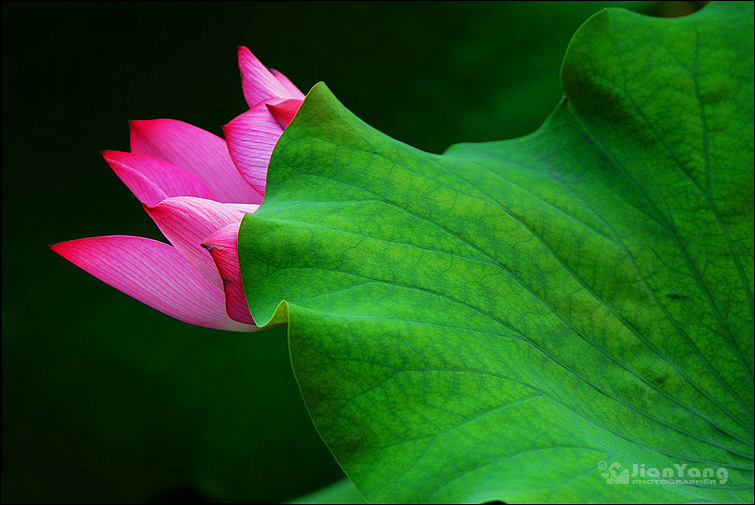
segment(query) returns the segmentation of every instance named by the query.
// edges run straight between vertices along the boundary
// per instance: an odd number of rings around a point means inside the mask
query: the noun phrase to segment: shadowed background
[[[346,106],[375,128],[419,148],[438,153],[454,142],[493,140],[520,136],[536,129],[560,99],[559,68],[568,40],[581,23],[605,4],[584,2],[540,3],[224,3],[3,3],[2,234],[2,502],[135,502],[206,501],[263,502],[288,500],[342,478],[342,473],[311,425],[290,369],[284,327],[256,334],[233,334],[199,328],[175,321],[112,289],[49,251],[48,244],[81,237],[115,234],[139,235],[164,240],[140,205],[99,156],[101,149],[128,150],[128,119],[175,118],[221,134],[221,127],[246,109],[236,62],[236,46],[245,44],[266,64],[283,72],[305,92],[322,79]],[[632,2],[627,7],[659,15],[681,15],[699,7],[688,2]]]

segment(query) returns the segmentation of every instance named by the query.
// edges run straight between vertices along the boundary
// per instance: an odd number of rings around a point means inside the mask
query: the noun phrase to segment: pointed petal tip
[[[238,48],[238,56],[240,67],[245,61],[255,66],[259,65],[269,71],[266,66],[264,66],[249,48],[245,46],[241,45]]]
[[[183,199],[184,197],[169,197],[161,201],[151,205],[147,203],[142,202],[142,206],[144,211],[148,213],[148,215],[154,219],[159,216],[165,213],[170,213],[169,205],[171,201]]]
[[[68,245],[72,243],[83,239],[73,239],[75,240],[70,240],[53,243],[48,245],[49,249],[58,254],[65,257],[64,252]]]
[[[111,150],[108,149],[100,151],[101,156],[109,163],[117,158],[121,155],[126,154],[130,154],[121,151]]]
[[[138,130],[143,127],[144,123],[145,123],[149,120],[129,120],[128,122],[130,131],[134,132],[132,131]]]
[[[283,129],[287,128],[293,119],[302,103],[302,100],[298,99],[290,99],[275,103],[267,103],[266,106],[270,114]]]
[[[169,128],[173,125],[178,123],[187,124],[182,121],[168,118],[153,118],[151,119],[133,119],[128,121],[129,127],[131,133],[140,133],[149,134],[150,131],[156,128]]]

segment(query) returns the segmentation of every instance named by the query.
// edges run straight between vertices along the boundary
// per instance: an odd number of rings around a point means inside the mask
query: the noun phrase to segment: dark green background
[[[256,334],[232,334],[196,328],[171,319],[110,288],[47,250],[47,244],[86,236],[125,234],[162,238],[152,222],[98,154],[103,149],[128,150],[128,120],[167,117],[186,121],[220,134],[221,126],[245,110],[236,63],[236,46],[245,44],[265,63],[284,72],[305,92],[320,79],[358,116],[389,135],[428,151],[441,152],[453,142],[516,137],[536,129],[561,96],[557,71],[572,32],[603,4],[580,2],[544,3],[99,3],[83,3],[3,3],[2,236],[2,325],[3,375],[2,498],[4,502],[152,502],[181,500],[258,502],[287,500],[341,478],[340,470],[312,428],[289,367],[284,328]],[[664,15],[687,13],[693,7],[683,2],[661,6],[637,1],[631,7]]]

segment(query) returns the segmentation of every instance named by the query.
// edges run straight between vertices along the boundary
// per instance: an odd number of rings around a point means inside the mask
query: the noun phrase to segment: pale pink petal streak
[[[270,69],[270,71],[278,80],[285,88],[288,92],[287,96],[291,98],[303,100],[305,96],[285,75],[278,71],[274,69]]]
[[[215,199],[208,187],[196,177],[168,162],[146,155],[114,151],[104,151],[102,155],[116,174],[143,204],[154,205],[169,197],[182,196],[192,196],[209,199]]]
[[[267,171],[274,147],[283,132],[283,128],[270,114],[266,102],[262,102],[253,108],[237,117],[223,128],[231,157],[245,181],[263,195],[265,191]],[[281,101],[270,101],[277,103]]]
[[[52,250],[109,285],[163,313],[190,324],[212,328],[236,331],[254,331],[256,327],[234,321],[228,317],[225,308],[225,298],[222,291],[210,283],[185,260],[177,250],[167,244],[141,237],[123,236],[103,236],[63,242],[51,246]]]
[[[283,129],[287,128],[293,119],[302,103],[302,100],[296,99],[290,99],[276,104],[272,103],[267,103],[267,108],[273,117]]]
[[[241,276],[237,247],[240,221],[226,226],[207,237],[202,245],[210,252],[222,279],[226,298],[226,309],[229,316],[236,321],[249,324],[254,324],[248,305]]]
[[[263,196],[246,183],[231,160],[226,143],[223,139],[198,127],[179,121],[168,119],[158,119],[145,121],[131,121],[131,149],[133,153],[144,154],[167,161],[193,175],[208,187],[217,200],[225,202],[260,204]]]
[[[167,199],[155,206],[145,206],[145,209],[153,219],[165,236],[173,245],[200,273],[217,287],[222,289],[222,281],[212,258],[208,251],[201,247],[206,237],[231,223],[238,223],[243,217],[245,211],[238,207],[209,200],[190,197],[178,197]],[[253,212],[257,209],[258,205],[248,205],[246,211]]]
[[[248,48],[241,46],[238,51],[238,60],[239,66],[242,76],[242,86],[245,98],[250,108],[267,99],[278,97],[282,97],[289,98],[290,93],[288,86],[283,83],[250,52]]]

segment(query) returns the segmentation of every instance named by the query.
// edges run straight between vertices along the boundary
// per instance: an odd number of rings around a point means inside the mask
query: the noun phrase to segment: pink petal
[[[287,128],[290,123],[293,119],[295,115],[302,103],[302,100],[296,99],[290,99],[276,104],[271,103],[267,104],[267,108],[273,117],[283,129]]]
[[[114,151],[104,151],[102,155],[116,174],[138,198],[143,204],[154,205],[169,197],[180,196],[192,196],[209,199],[214,199],[210,190],[203,182],[187,172],[165,161],[145,155]]]
[[[254,324],[248,305],[242,282],[237,247],[240,221],[224,227],[207,237],[202,245],[209,251],[215,263],[223,281],[226,303],[226,311],[231,318],[242,323]]]
[[[238,51],[238,59],[242,77],[242,85],[245,98],[250,108],[267,99],[280,97],[287,98],[294,98],[289,88],[289,84],[284,84],[251,53],[248,48],[241,46]]]
[[[285,75],[278,71],[274,69],[269,69],[270,71],[278,80],[285,88],[288,92],[287,96],[291,98],[304,100],[304,95]]]
[[[274,148],[284,129],[272,116],[267,108],[267,103],[263,102],[237,117],[223,128],[231,157],[245,181],[264,197],[268,165]]]
[[[260,204],[263,196],[246,184],[231,160],[225,141],[218,136],[189,124],[179,121],[167,119],[144,121],[131,121],[131,149],[133,153],[144,154],[167,161],[193,175],[206,184],[217,200],[224,202],[249,203]]]
[[[178,251],[166,244],[142,237],[124,236],[105,236],[68,241],[52,245],[51,249],[94,276],[130,296],[170,316],[190,324],[213,328],[237,331],[252,331],[258,328],[231,320],[226,313],[223,292],[211,284],[195,270],[191,266]]]
[[[144,206],[146,210],[166,237],[173,245],[189,262],[200,273],[218,288],[223,288],[222,281],[211,255],[201,246],[205,238],[221,228],[233,223],[239,223],[245,212],[254,212],[259,206],[251,205],[243,206],[224,204],[210,200],[191,197],[176,197],[167,199],[154,206]]]

